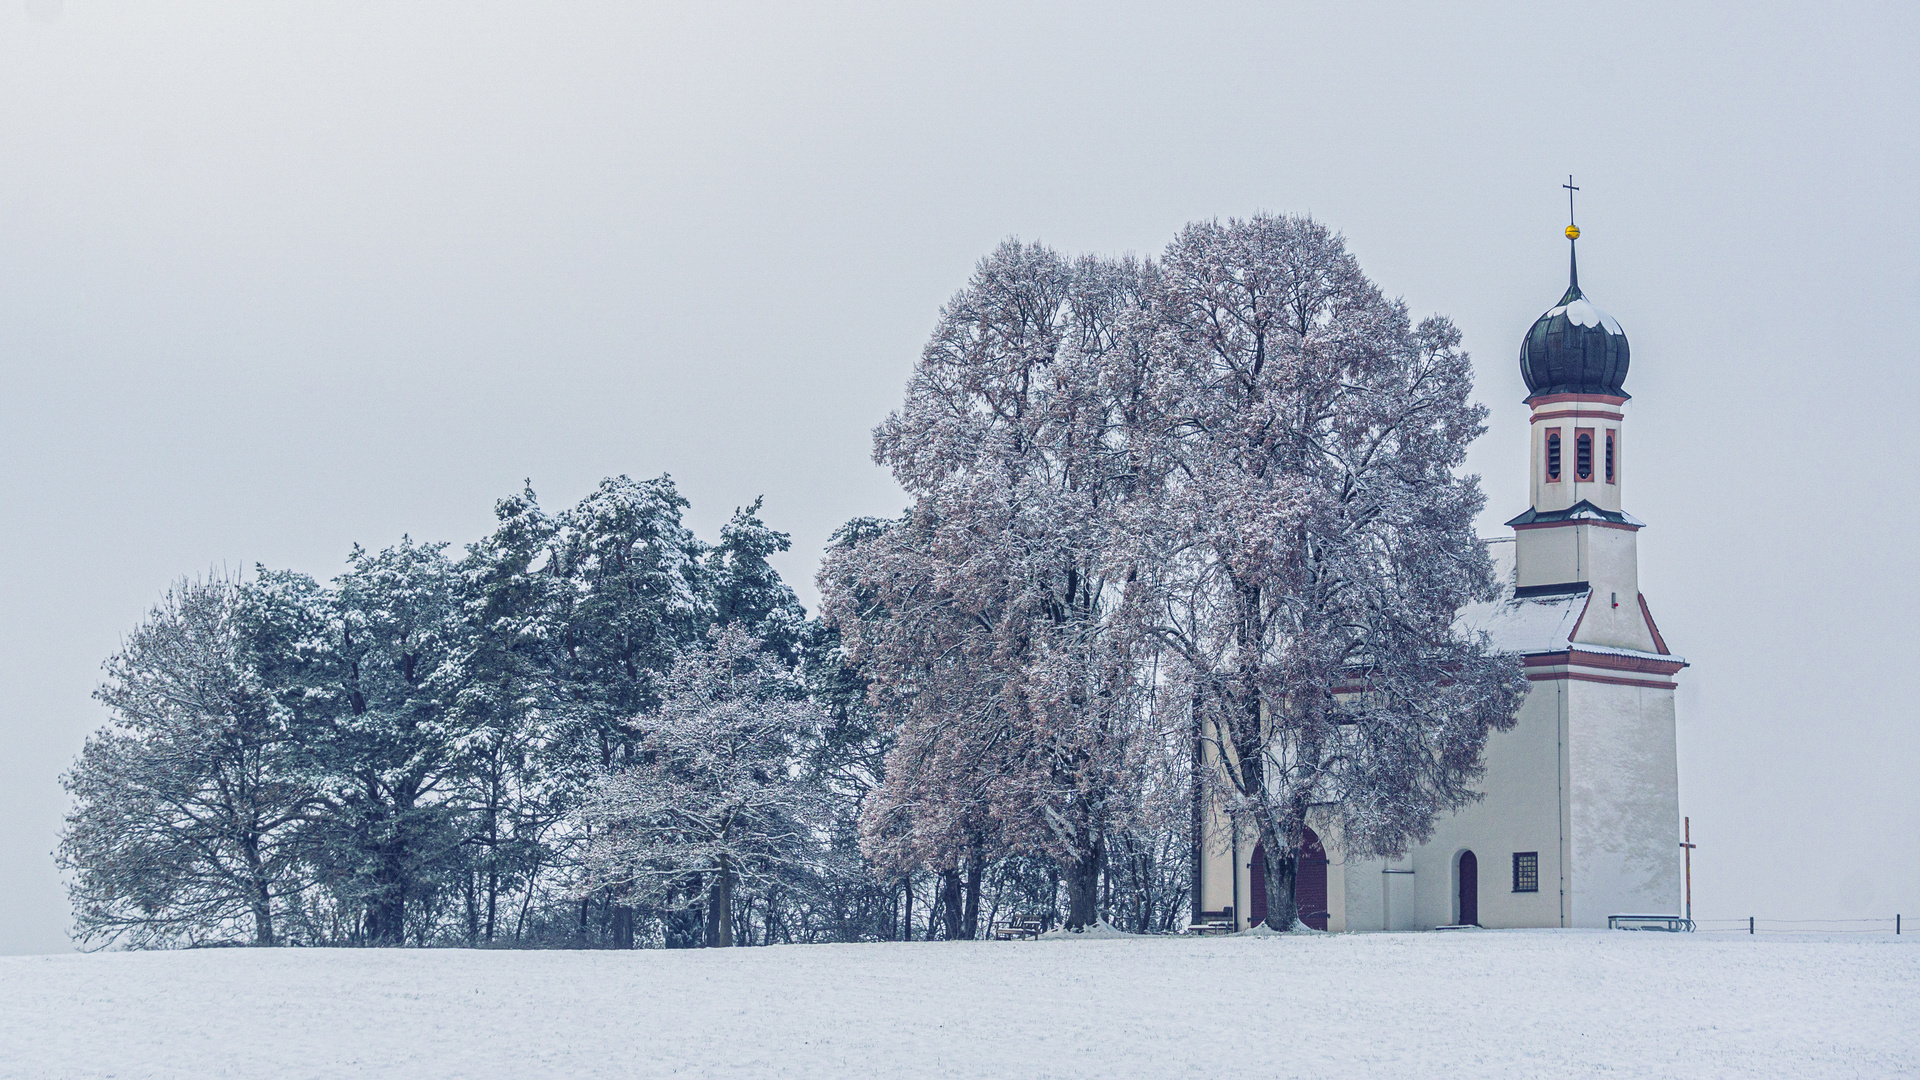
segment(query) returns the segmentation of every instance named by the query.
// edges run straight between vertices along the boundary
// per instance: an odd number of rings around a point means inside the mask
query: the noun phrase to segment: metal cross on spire
[[[1580,189],[1573,184],[1573,176],[1569,174],[1567,183],[1561,186],[1568,190],[1569,206],[1569,224],[1564,231],[1570,242],[1569,286],[1566,300],[1577,298],[1580,294],[1578,289],[1576,242],[1580,235],[1580,230],[1574,222],[1574,193]]]

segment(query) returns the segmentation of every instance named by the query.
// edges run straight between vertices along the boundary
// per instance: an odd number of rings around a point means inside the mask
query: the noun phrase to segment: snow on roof
[[[1467,634],[1487,633],[1490,646],[1498,652],[1525,654],[1560,652],[1569,649],[1569,641],[1588,600],[1590,590],[1545,597],[1516,599],[1508,598],[1468,605],[1462,609],[1454,625]]]
[[[1685,663],[1684,657],[1595,644],[1573,643],[1571,639],[1590,596],[1590,588],[1543,596],[1514,598],[1517,575],[1517,545],[1511,537],[1485,540],[1501,593],[1495,600],[1463,606],[1456,619],[1455,628],[1469,635],[1485,632],[1494,651],[1524,655],[1563,652],[1573,648],[1585,652]]]
[[[1468,635],[1487,633],[1491,647],[1499,652],[1527,654],[1565,651],[1589,596],[1588,589],[1548,596],[1515,599],[1513,594],[1517,576],[1517,546],[1510,537],[1485,540],[1500,593],[1495,600],[1466,605],[1460,611],[1454,626]]]

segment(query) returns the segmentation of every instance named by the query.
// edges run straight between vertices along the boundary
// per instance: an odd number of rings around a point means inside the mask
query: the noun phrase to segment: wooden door
[[[1295,890],[1296,909],[1299,919],[1311,928],[1325,930],[1328,925],[1328,862],[1321,839],[1308,827],[1304,832],[1296,873]],[[1264,922],[1267,912],[1267,897],[1264,876],[1264,846],[1257,844],[1248,868],[1250,878],[1249,927]]]
[[[1458,865],[1458,923],[1462,925],[1478,925],[1478,914],[1477,905],[1478,883],[1477,856],[1469,849],[1460,855]]]

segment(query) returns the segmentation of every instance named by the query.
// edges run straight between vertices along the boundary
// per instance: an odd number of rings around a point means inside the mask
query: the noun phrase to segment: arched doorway
[[[1328,861],[1321,840],[1312,829],[1303,828],[1303,844],[1296,873],[1295,894],[1297,913],[1303,923],[1314,929],[1325,930],[1328,925]],[[1250,864],[1250,925],[1258,925],[1265,920],[1267,912],[1263,845],[1256,845]]]
[[[1457,859],[1457,924],[1462,925],[1479,925],[1477,904],[1478,886],[1477,856],[1470,850],[1463,850]]]

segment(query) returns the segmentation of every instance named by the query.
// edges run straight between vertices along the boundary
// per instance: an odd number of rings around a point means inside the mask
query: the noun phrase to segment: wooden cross
[[[1574,193],[1580,189],[1572,184],[1573,178],[1569,173],[1568,182],[1562,186],[1569,191],[1569,221],[1570,225],[1574,224]]]
[[[1690,842],[1690,818],[1683,818],[1683,841],[1679,846],[1684,849],[1686,865],[1685,890],[1686,918],[1691,919],[1691,851],[1697,846]]]

